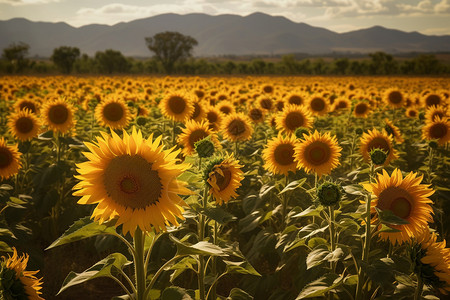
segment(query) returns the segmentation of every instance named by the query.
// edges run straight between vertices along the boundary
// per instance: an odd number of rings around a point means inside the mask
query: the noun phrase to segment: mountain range
[[[383,51],[389,53],[424,52],[450,52],[450,35],[438,36],[430,36],[415,32],[405,32],[379,26],[343,33],[338,33],[322,28],[294,22],[284,17],[257,13],[245,16],[227,14],[214,16],[198,13],[182,15],[169,13],[112,25],[93,24],[75,28],[63,22],[54,23],[48,22],[35,22],[22,18],[16,18],[0,22],[0,49],[7,47],[12,43],[21,41],[30,45],[29,55],[33,56],[50,57],[54,48],[61,46],[77,46],[83,54],[93,55],[98,51],[112,49],[120,51],[126,56],[149,57],[151,53],[146,46],[144,37],[149,37],[163,31],[177,31],[195,38],[199,44],[194,49],[194,56],[243,55],[262,55],[295,53],[324,54],[335,52],[352,53],[367,53],[377,51]]]

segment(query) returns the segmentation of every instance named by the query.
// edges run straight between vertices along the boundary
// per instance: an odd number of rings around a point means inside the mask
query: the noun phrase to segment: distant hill
[[[0,22],[0,50],[13,43],[21,41],[30,45],[30,56],[50,57],[54,48],[61,46],[75,46],[88,55],[94,55],[96,51],[111,49],[118,50],[127,56],[150,57],[151,53],[146,47],[144,38],[163,31],[177,31],[191,36],[198,40],[199,44],[194,50],[194,56],[239,55],[260,55],[293,53],[324,54],[335,52],[364,53],[382,51],[390,53],[421,52],[450,52],[450,35],[440,36],[429,36],[414,32],[410,33],[378,26],[345,33],[338,33],[322,28],[294,22],[284,17],[255,13],[244,17],[236,15],[221,15],[213,16],[205,14],[196,13],[187,15],[164,14],[128,22],[119,23],[111,26],[94,24],[77,28],[64,23],[34,22],[21,18],[16,18]]]

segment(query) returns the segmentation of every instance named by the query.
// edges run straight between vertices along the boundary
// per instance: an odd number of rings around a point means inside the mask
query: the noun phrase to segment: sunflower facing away
[[[437,140],[438,144],[442,146],[443,145],[450,141],[450,121],[442,119],[438,117],[437,116],[433,122],[428,122],[422,129],[422,137],[427,140]]]
[[[144,231],[150,231],[153,227],[157,232],[166,230],[166,225],[172,224],[178,226],[177,218],[183,219],[182,214],[185,203],[177,194],[184,195],[192,193],[185,187],[186,183],[175,179],[191,165],[187,164],[176,164],[179,151],[163,150],[161,143],[161,136],[153,140],[152,134],[148,139],[144,139],[141,132],[133,127],[132,134],[128,135],[124,130],[122,139],[112,131],[112,136],[102,132],[102,137],[97,137],[97,143],[85,143],[91,152],[84,152],[89,161],[77,164],[79,175],[75,177],[81,180],[75,187],[74,196],[83,196],[77,203],[82,204],[97,204],[92,216],[97,221],[101,223],[117,218],[116,226],[123,224],[123,233],[131,232],[132,236],[137,227]]]
[[[428,185],[420,184],[424,176],[418,177],[416,173],[410,172],[404,179],[402,173],[399,169],[395,169],[390,176],[384,169],[382,174],[379,173],[375,183],[367,184],[362,185],[373,195],[371,203],[371,212],[376,213],[375,207],[381,210],[389,210],[398,217],[408,222],[408,224],[398,225],[389,225],[400,232],[380,232],[381,239],[388,239],[392,244],[405,242],[419,233],[421,228],[428,225],[428,222],[433,222],[432,213],[431,201],[428,197],[435,193]],[[372,220],[373,224],[379,221],[376,215]]]
[[[332,137],[329,132],[322,134],[316,131],[309,135],[304,135],[304,138],[301,143],[297,144],[295,151],[295,158],[298,164],[298,168],[303,168],[308,173],[316,173],[320,176],[331,173],[332,170],[338,166],[342,148],[338,144],[337,140],[335,136]]]
[[[74,109],[72,105],[67,102],[63,99],[56,100],[50,101],[45,103],[42,109],[42,116],[44,120],[44,123],[48,126],[50,130],[60,132],[64,134],[68,132],[75,126]]]
[[[17,145],[12,146],[8,146],[4,138],[0,138],[0,179],[7,179],[16,174],[17,174],[20,167],[20,158],[21,154],[18,150]]]
[[[110,98],[98,104],[95,109],[95,116],[97,120],[101,126],[107,126],[113,129],[121,129],[126,127],[131,119],[130,111],[124,101],[118,99]]]
[[[242,113],[234,113],[225,117],[223,121],[222,120],[221,130],[225,138],[231,141],[245,141],[250,139],[253,132],[253,128],[251,126],[251,120],[247,116]]]
[[[38,136],[39,130],[41,125],[39,120],[36,115],[32,113],[27,109],[25,109],[10,115],[8,121],[8,126],[9,130],[14,137],[22,141],[30,140]]]
[[[13,248],[13,256],[6,257],[2,257],[2,261],[0,263],[0,299],[14,299],[43,300],[43,298],[39,296],[41,292],[42,279],[38,279],[35,275],[39,271],[26,271],[27,264],[29,259],[29,256],[25,254],[23,256],[19,257],[15,248]]]
[[[312,118],[309,112],[302,106],[290,105],[286,105],[283,112],[279,113],[276,119],[277,129],[288,134],[293,134],[297,128],[301,127],[310,128],[312,124]]]
[[[215,147],[216,148],[220,147],[220,143],[214,131],[210,129],[207,121],[198,122],[194,121],[186,121],[186,127],[182,129],[182,133],[178,137],[178,143],[184,146],[182,153],[186,156],[191,155],[195,153],[195,144],[196,142],[205,138],[209,136]]]
[[[369,132],[362,134],[360,145],[360,150],[363,157],[366,162],[370,162],[370,153],[373,149],[378,148],[382,150],[387,153],[387,157],[384,165],[388,165],[389,163],[397,158],[397,153],[393,146],[393,140],[391,136],[383,129],[381,132],[376,129],[367,131]]]
[[[280,135],[274,138],[267,143],[267,147],[262,151],[262,157],[265,161],[264,168],[271,172],[275,174],[281,174],[288,175],[288,171],[296,172],[297,163],[294,158],[295,148],[297,143],[294,135],[289,135],[288,137],[284,137]]]
[[[209,192],[213,197],[217,204],[227,203],[232,198],[238,196],[236,190],[241,186],[241,182],[244,178],[242,169],[242,165],[239,165],[239,161],[232,156],[228,156],[230,157],[216,159],[211,161],[205,170],[205,177],[206,181],[210,187]]]
[[[193,101],[185,94],[171,93],[162,99],[159,106],[164,116],[172,120],[182,122],[191,117],[194,111]]]

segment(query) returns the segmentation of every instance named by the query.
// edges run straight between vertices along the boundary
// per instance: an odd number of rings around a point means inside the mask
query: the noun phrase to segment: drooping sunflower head
[[[252,135],[253,131],[253,127],[251,125],[251,120],[247,116],[242,113],[234,113],[225,117],[223,121],[221,126],[221,130],[225,138],[231,141],[245,141],[250,139]]]
[[[323,97],[316,95],[309,99],[307,107],[314,115],[321,116],[327,114],[329,107],[328,101],[326,101]]]
[[[18,150],[17,145],[12,146],[8,146],[3,136],[0,140],[0,179],[7,179],[16,174],[17,174],[21,165],[20,160],[21,153]]]
[[[191,155],[195,153],[195,143],[209,136],[211,140],[216,148],[220,148],[220,143],[215,132],[209,128],[208,122],[204,121],[200,122],[192,121],[187,121],[185,125],[186,127],[182,129],[182,133],[178,137],[178,143],[184,147],[182,151],[185,156]]]
[[[308,173],[315,173],[319,176],[328,174],[339,165],[339,160],[342,148],[338,144],[337,140],[335,136],[331,136],[329,132],[322,134],[317,131],[314,132],[308,135],[309,136],[304,135],[304,139],[295,147],[295,159],[298,164],[297,168],[303,168]]]
[[[183,94],[177,93],[170,93],[163,98],[160,103],[159,106],[164,116],[172,120],[176,121],[183,122],[187,119],[192,115],[194,111],[194,107],[193,102],[191,98],[187,93]]]
[[[283,112],[279,113],[276,119],[277,129],[288,134],[293,134],[297,128],[302,127],[311,128],[313,119],[307,109],[303,106],[287,105],[283,111]]]
[[[13,256],[3,257],[0,263],[0,295],[2,299],[17,299],[40,300],[44,299],[38,295],[42,294],[40,293],[43,278],[39,279],[35,276],[39,271],[27,271],[26,268],[28,263],[29,257],[28,255],[18,256],[17,250],[13,247]]]
[[[262,157],[265,161],[264,168],[269,171],[275,174],[281,174],[288,175],[288,171],[295,172],[297,168],[297,163],[295,160],[295,147],[297,143],[294,135],[290,135],[286,137],[279,135],[268,142],[266,147],[262,153]]]
[[[399,232],[380,232],[381,239],[388,240],[393,244],[408,241],[420,232],[421,228],[428,225],[428,222],[433,222],[432,213],[433,211],[431,205],[432,201],[428,198],[435,192],[427,185],[421,184],[423,176],[417,176],[417,173],[411,172],[403,178],[402,173],[399,169],[395,169],[390,176],[384,169],[382,174],[378,174],[375,182],[370,184],[364,184],[365,189],[372,193],[373,197],[371,203],[371,212],[375,214],[377,208],[382,211],[389,210],[398,217],[408,222],[407,224],[397,225],[389,225]],[[375,224],[378,220],[378,215],[372,219]]]
[[[405,101],[405,98],[402,92],[398,89],[394,88],[391,88],[386,90],[384,96],[384,100],[387,105],[392,107],[395,108],[399,108],[403,106]]]
[[[63,99],[54,99],[56,100],[49,101],[45,103],[42,109],[42,116],[44,120],[45,125],[47,125],[50,130],[60,132],[64,134],[70,131],[75,125],[76,121],[74,117],[74,107],[69,103]]]
[[[116,220],[116,226],[123,225],[123,234],[129,232],[133,235],[137,227],[144,231],[165,231],[168,224],[179,225],[178,219],[183,219],[182,213],[185,203],[178,195],[186,195],[192,192],[185,187],[186,183],[176,179],[189,167],[189,164],[177,163],[177,156],[181,150],[163,150],[160,136],[154,140],[152,134],[148,139],[144,139],[141,132],[133,127],[131,136],[124,131],[122,139],[112,131],[112,136],[102,132],[102,137],[98,137],[96,143],[85,143],[90,152],[83,153],[89,160],[77,165],[79,175],[75,176],[81,181],[75,187],[74,196],[83,196],[77,203],[82,204],[97,204],[92,214],[92,218],[101,223],[112,220]]]
[[[422,129],[422,137],[427,140],[437,140],[438,144],[442,146],[443,145],[450,141],[450,121],[442,119],[438,117],[434,121],[426,123],[426,124]]]
[[[354,107],[353,113],[355,117],[360,118],[367,118],[369,115],[371,111],[370,105],[366,102],[365,101],[361,101],[357,103],[356,103]]]
[[[403,137],[401,135],[400,129],[396,126],[393,123],[393,122],[386,118],[385,121],[385,126],[384,128],[386,132],[394,138],[397,143],[403,143],[404,141]]]
[[[370,153],[373,149],[378,148],[382,150],[387,153],[387,158],[384,165],[387,165],[398,157],[396,151],[393,147],[393,138],[383,129],[381,132],[376,129],[370,130],[362,135],[360,145],[360,150],[363,157],[366,162],[370,162]]]
[[[244,179],[242,168],[238,161],[232,155],[224,158],[217,158],[212,160],[205,169],[204,174],[205,180],[210,187],[209,194],[213,196],[217,204],[227,203],[230,199],[239,196],[236,192],[241,185],[241,181]]]
[[[9,130],[14,137],[22,141],[30,140],[38,136],[41,124],[39,120],[35,114],[31,113],[27,108],[18,112],[11,114],[8,119],[8,126]]]
[[[122,129],[126,127],[129,123],[131,119],[130,111],[128,105],[122,100],[114,98],[110,98],[101,102],[95,109],[95,116],[97,120],[101,126],[107,126],[113,129]]]

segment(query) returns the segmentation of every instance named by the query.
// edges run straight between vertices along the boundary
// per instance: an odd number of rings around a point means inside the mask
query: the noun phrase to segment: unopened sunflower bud
[[[208,137],[205,138],[194,143],[194,145],[195,149],[198,154],[199,157],[204,158],[211,157],[209,156],[213,155],[215,150],[214,145],[210,138]]]
[[[317,192],[318,200],[323,206],[331,206],[336,204],[340,202],[342,195],[340,186],[334,183],[330,182],[326,182],[319,186],[319,187]]]
[[[438,148],[438,145],[437,141],[433,140],[431,140],[428,144],[430,148],[434,149]]]
[[[309,130],[307,128],[303,127],[298,127],[295,131],[295,135],[298,139],[302,139],[304,138],[303,136],[304,134],[308,135],[309,134]]]
[[[375,148],[370,151],[370,157],[374,165],[383,165],[385,162],[387,158],[387,153],[383,150],[379,148]]]

